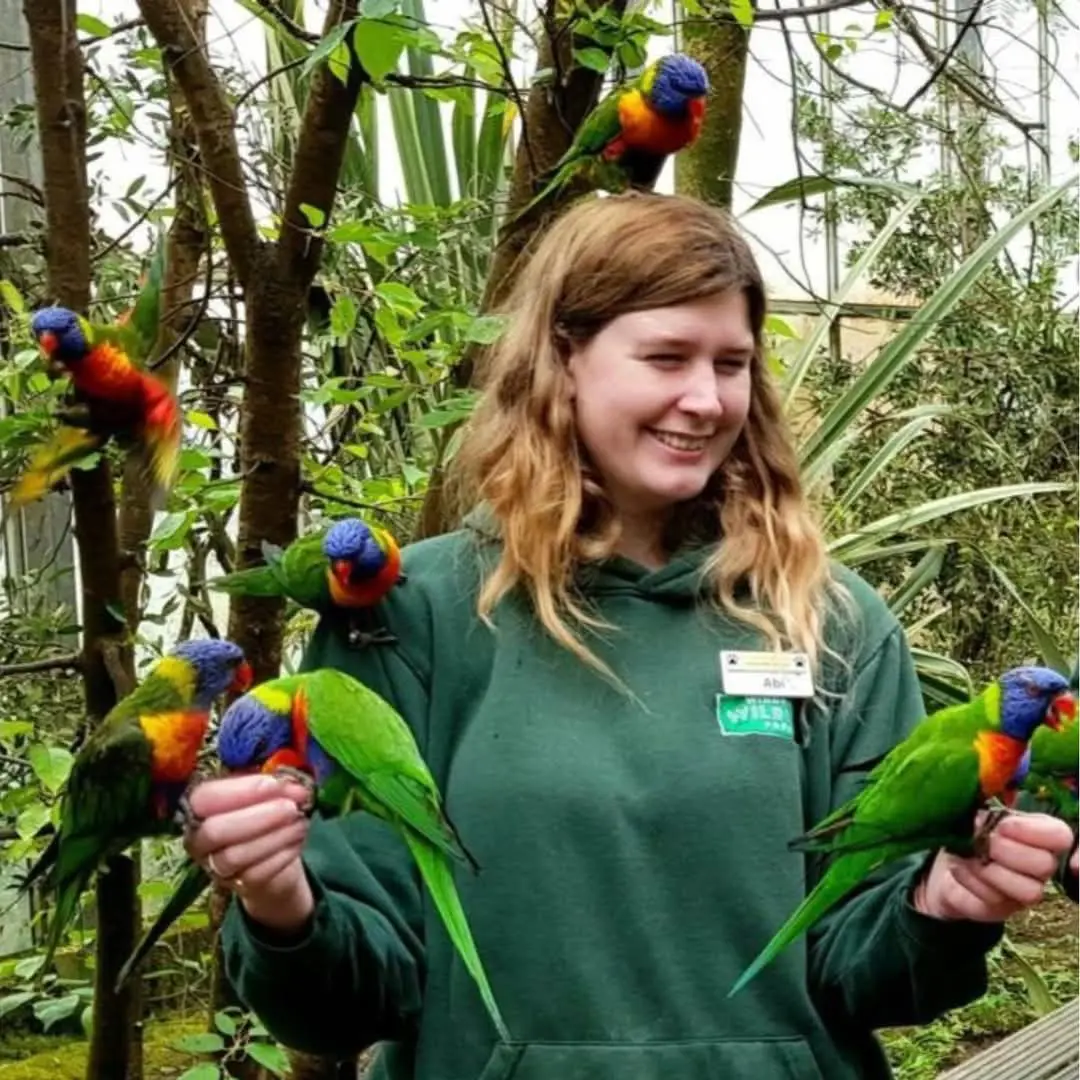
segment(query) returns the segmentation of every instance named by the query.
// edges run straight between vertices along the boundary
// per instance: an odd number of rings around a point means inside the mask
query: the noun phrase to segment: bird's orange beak
[[[51,356],[58,345],[58,340],[55,334],[49,331],[43,331],[38,338],[38,343],[42,350],[47,356]]]
[[[1060,731],[1065,724],[1075,719],[1077,712],[1077,700],[1071,691],[1066,691],[1053,698],[1048,707],[1046,717],[1044,721],[1045,725],[1055,731]]]
[[[229,691],[237,693],[245,693],[251,686],[254,680],[254,674],[251,666],[245,659],[237,666],[232,683],[230,684]]]

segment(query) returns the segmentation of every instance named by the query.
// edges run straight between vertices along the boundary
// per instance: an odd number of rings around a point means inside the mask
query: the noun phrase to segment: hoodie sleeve
[[[840,1023],[867,1028],[922,1024],[980,997],[988,987],[985,954],[1002,938],[1002,925],[940,920],[921,915],[911,904],[912,890],[933,854],[899,860],[878,873],[819,923],[809,937],[809,975],[811,991],[822,1013]],[[889,615],[893,627],[867,657],[855,667],[851,688],[833,720],[831,733],[832,807],[837,807],[855,794],[865,770],[854,767],[882,755],[906,736],[924,714],[921,691],[903,631]]]
[[[361,810],[335,820],[314,819],[302,858],[316,900],[312,919],[298,935],[286,940],[255,924],[235,900],[230,904],[222,930],[225,970],[238,995],[278,1041],[294,1049],[330,1057],[349,1057],[377,1041],[407,1039],[415,1030],[422,1003],[425,962],[419,882],[404,843],[388,825]],[[324,616],[301,665],[303,670],[332,666],[349,672],[386,697],[409,722],[423,748],[428,711],[427,673],[419,657],[423,657],[424,614],[404,607],[396,598],[368,616],[368,624],[381,621],[397,636],[398,645],[351,646],[346,620]]]

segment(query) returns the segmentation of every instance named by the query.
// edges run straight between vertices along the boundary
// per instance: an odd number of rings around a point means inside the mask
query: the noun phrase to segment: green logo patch
[[[792,700],[785,698],[728,696],[716,694],[716,718],[723,735],[764,735],[787,739],[794,739],[794,710]]]

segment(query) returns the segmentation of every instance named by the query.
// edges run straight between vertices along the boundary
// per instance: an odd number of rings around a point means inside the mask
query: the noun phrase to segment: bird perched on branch
[[[515,220],[560,191],[575,175],[586,171],[595,186],[617,191],[628,187],[653,188],[668,156],[689,146],[698,138],[704,118],[709,82],[704,67],[686,54],[672,53],[647,66],[635,80],[610,92],[587,117],[564,155],[544,177],[542,190],[517,214]]]

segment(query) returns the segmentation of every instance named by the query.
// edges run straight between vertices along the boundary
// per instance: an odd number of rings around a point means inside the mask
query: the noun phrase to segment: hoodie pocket
[[[802,1037],[755,1040],[729,1040],[639,1043],[556,1043],[548,1042],[496,1044],[478,1080],[825,1080],[808,1043]]]

